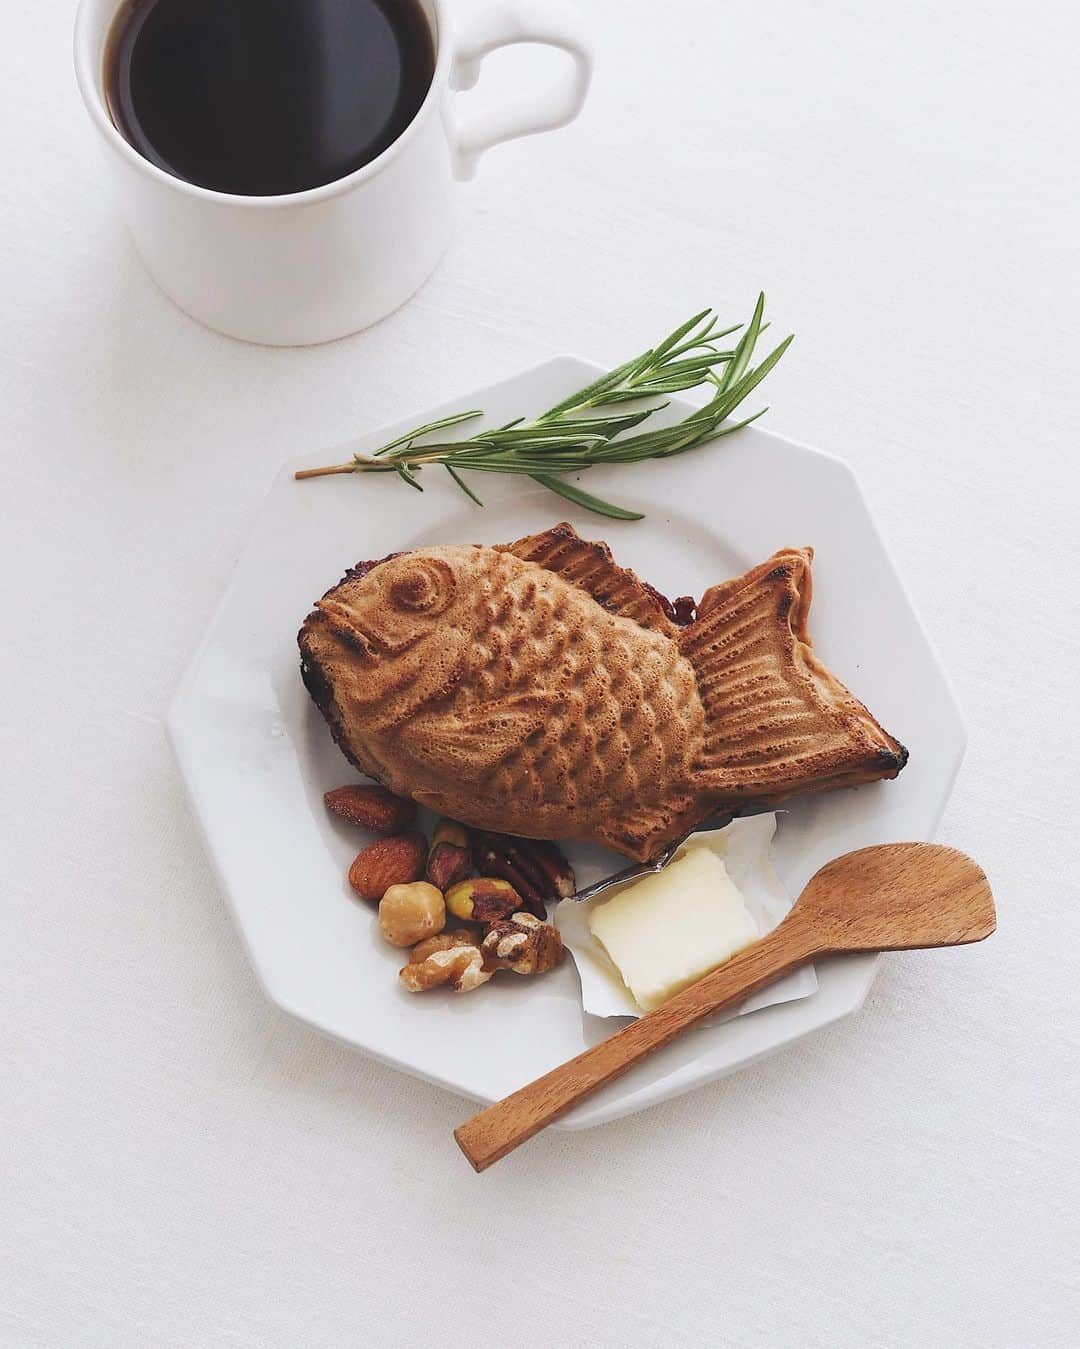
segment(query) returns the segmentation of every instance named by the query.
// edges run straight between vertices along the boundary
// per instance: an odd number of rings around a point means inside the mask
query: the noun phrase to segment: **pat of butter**
[[[692,848],[661,872],[637,881],[591,911],[588,922],[593,936],[601,943],[637,1003],[645,1010],[652,1010],[757,939],[758,929],[723,861],[707,847]]]

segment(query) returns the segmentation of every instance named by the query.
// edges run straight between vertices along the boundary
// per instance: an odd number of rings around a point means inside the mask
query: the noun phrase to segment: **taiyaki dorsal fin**
[[[907,750],[881,728],[868,711],[814,655],[806,626],[812,591],[810,549],[785,549],[744,575],[714,588],[703,598],[700,617],[679,635],[680,649],[693,666],[705,712],[706,729],[702,757],[696,769],[701,786],[721,809],[725,800],[768,804],[794,794],[896,776],[907,760]]]
[[[605,542],[582,539],[568,522],[562,522],[543,532],[497,547],[497,551],[508,552],[525,561],[533,562],[587,592],[608,612],[635,620],[641,626],[674,637],[680,629],[665,610],[666,601],[632,571],[618,566]]]

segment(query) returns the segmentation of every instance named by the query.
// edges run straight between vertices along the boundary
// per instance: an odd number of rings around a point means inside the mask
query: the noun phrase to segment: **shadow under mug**
[[[118,0],[81,0],[75,24],[74,57],[79,88],[92,122],[102,138],[120,206],[142,260],[160,287],[180,308],[205,325],[233,337],[271,345],[305,345],[331,340],[364,328],[396,309],[425,281],[445,249],[453,229],[453,180],[470,178],[482,153],[500,142],[564,126],[581,111],[591,77],[592,49],[576,12],[560,0],[492,0],[455,30],[445,0],[420,0],[431,29],[436,59],[430,88],[414,119],[386,150],[352,174],[331,183],[295,194],[256,197],[224,194],[173,177],[140,155],[113,125],[104,94],[104,48]],[[565,51],[573,61],[561,83],[518,104],[459,117],[452,92],[475,86],[483,58],[495,49],[518,43],[545,44]]]

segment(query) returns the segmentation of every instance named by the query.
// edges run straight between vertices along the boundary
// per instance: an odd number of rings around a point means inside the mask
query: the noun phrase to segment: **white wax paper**
[[[774,929],[793,905],[775,872],[769,855],[778,817],[772,813],[736,819],[723,829],[697,833],[679,850],[678,857],[691,848],[708,847],[724,860],[729,874],[742,895],[761,936]],[[590,901],[563,900],[555,909],[554,920],[577,966],[585,1012],[602,1017],[638,1017],[643,1015],[602,946],[587,928],[590,909],[611,899],[622,887],[613,887]],[[743,1015],[764,1007],[805,997],[816,991],[817,981],[813,966],[807,966],[771,984],[735,1008],[717,1017],[716,1021]]]

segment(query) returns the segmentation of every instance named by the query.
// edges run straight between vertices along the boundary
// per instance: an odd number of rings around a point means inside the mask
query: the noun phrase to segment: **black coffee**
[[[434,68],[433,39],[418,0],[126,0],[115,20],[107,48],[105,80],[111,115],[122,134],[147,159],[179,178],[229,194],[266,195],[297,192],[337,180],[371,161],[398,137],[417,112],[429,88]]]

